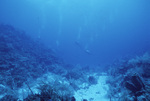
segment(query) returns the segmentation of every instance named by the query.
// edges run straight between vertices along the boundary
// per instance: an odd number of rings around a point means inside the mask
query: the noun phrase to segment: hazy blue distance
[[[67,63],[87,65],[94,65],[112,62],[117,58],[119,59],[126,56],[131,56],[138,55],[150,50],[150,4],[150,0],[0,0],[0,23],[10,24],[20,29],[24,30],[33,37],[43,41],[47,46],[53,49],[53,51]]]

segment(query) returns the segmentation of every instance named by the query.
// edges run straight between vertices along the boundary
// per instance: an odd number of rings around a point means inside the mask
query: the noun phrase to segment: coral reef
[[[19,30],[20,29],[16,29],[9,25],[0,25],[0,89],[1,89],[0,93],[4,95],[2,98],[3,99],[10,99],[8,98],[16,99],[16,97],[14,97],[17,89],[21,88],[25,83],[26,82],[30,82],[28,81],[34,80],[40,77],[45,73],[50,72],[61,75],[62,74],[66,74],[66,70],[63,67],[63,62],[57,57],[55,57],[55,55],[53,51],[42,44],[39,40],[33,39],[24,32]],[[29,98],[34,98],[34,96],[45,96],[45,92],[41,91],[43,92],[39,95],[40,94],[31,94],[31,97],[29,94]],[[33,100],[28,100],[31,101],[35,101]],[[64,97],[63,99],[66,97],[62,96]],[[45,100],[44,100],[42,101],[47,101]],[[70,93],[71,95],[71,90]]]
[[[107,83],[111,85],[109,87],[110,89],[108,93],[111,100],[112,101],[148,101],[150,100],[150,96],[148,96],[150,93],[150,88],[149,90],[150,84],[150,80],[149,76],[150,72],[150,57],[148,53],[145,53],[143,56],[134,58],[129,60],[126,60],[118,65],[115,65],[110,68],[109,72],[108,72],[110,76],[107,82]]]
[[[86,82],[88,87],[91,85],[96,84],[97,82],[95,77],[91,75],[87,75],[89,70],[89,67],[84,67],[84,68],[78,65],[76,66],[71,65],[63,63],[64,62],[57,57],[56,57],[54,53],[51,49],[48,48],[38,40],[32,38],[24,32],[9,25],[0,25],[0,70],[0,98],[2,101],[6,99],[11,99],[15,101],[17,98],[18,100],[31,101],[74,101],[76,100],[73,96],[74,91],[76,91],[80,89],[79,85],[81,85]],[[41,77],[40,81],[44,81],[42,84],[38,82],[37,82]],[[39,85],[37,91],[36,85]],[[54,76],[54,74],[58,75],[60,76]],[[47,81],[52,80],[51,83]],[[73,68],[71,69],[68,68]],[[68,82],[66,83],[63,82]]]
[[[52,70],[51,65],[59,63],[59,59],[58,59],[54,56],[52,51],[49,49],[45,48],[42,44],[38,42],[38,43],[34,41],[23,32],[15,29],[11,26],[7,25],[0,25],[0,67],[1,70],[0,73],[1,74],[0,81],[1,84],[8,85],[12,87],[20,87],[22,86],[22,82],[27,80],[28,77],[36,78],[40,76],[43,73],[47,71]]]

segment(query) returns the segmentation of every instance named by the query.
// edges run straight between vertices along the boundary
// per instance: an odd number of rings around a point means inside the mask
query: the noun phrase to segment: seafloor
[[[122,59],[118,62],[111,65],[107,66],[107,70],[101,72],[98,68],[93,70],[94,67],[87,66],[83,67],[79,65],[74,66],[74,65],[67,64],[57,57],[53,51],[42,44],[39,40],[33,39],[24,32],[18,29],[16,29],[9,25],[0,25],[0,101],[150,101],[150,56],[147,52],[142,56],[137,56],[131,59]]]

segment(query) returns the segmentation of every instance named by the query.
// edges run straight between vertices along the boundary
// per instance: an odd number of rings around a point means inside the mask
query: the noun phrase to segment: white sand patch
[[[99,76],[98,79],[98,83],[96,85],[92,85],[88,88],[82,88],[76,92],[75,91],[75,95],[74,95],[76,99],[76,101],[82,101],[83,99],[87,99],[89,101],[111,101],[109,100],[111,99],[107,98],[107,94],[108,86],[106,83],[107,76]],[[84,83],[83,85],[85,85]]]

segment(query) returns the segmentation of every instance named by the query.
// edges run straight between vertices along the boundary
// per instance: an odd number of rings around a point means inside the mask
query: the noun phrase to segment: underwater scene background
[[[150,101],[150,23],[150,0],[72,0],[0,0],[0,101]]]

